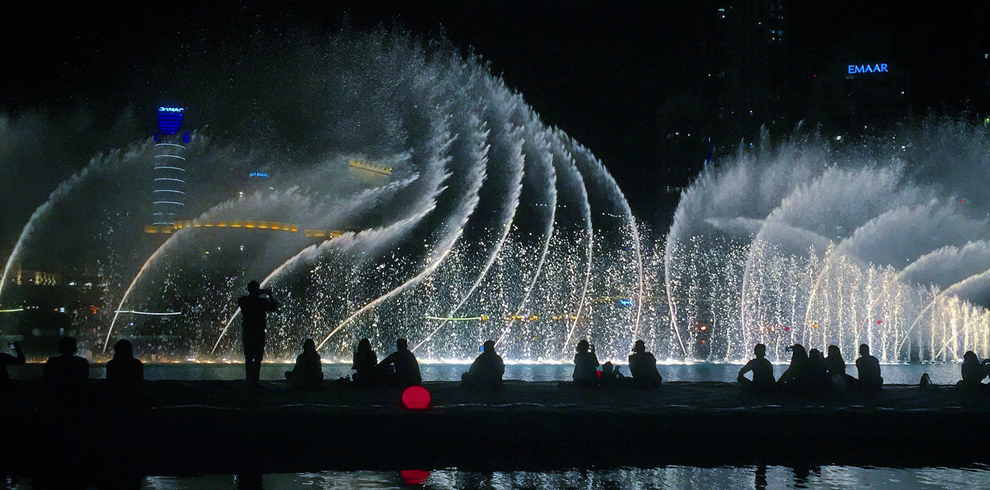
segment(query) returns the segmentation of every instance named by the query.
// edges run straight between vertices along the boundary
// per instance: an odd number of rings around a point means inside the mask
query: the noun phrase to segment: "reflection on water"
[[[146,364],[144,373],[147,380],[238,380],[244,378],[244,367],[240,364],[191,364]],[[907,364],[882,366],[882,373],[886,384],[918,384],[923,373],[929,373],[933,383],[947,385],[956,383],[960,378],[960,364]],[[741,365],[700,363],[659,365],[658,369],[666,381],[707,381],[734,382]],[[574,364],[508,364],[503,379],[538,382],[545,381],[570,381]],[[460,381],[462,373],[468,369],[468,364],[421,364],[421,373],[425,381]],[[12,366],[8,368],[13,378],[40,378],[42,364],[29,364],[22,366]],[[280,364],[263,364],[261,375],[262,380],[284,380],[284,372],[291,369],[292,365]],[[325,379],[331,380],[350,375],[352,371],[349,364],[323,364]],[[91,365],[90,378],[101,379],[105,377],[105,367],[101,365]],[[779,376],[787,367],[783,365],[775,365],[775,375]],[[856,377],[855,365],[849,365],[846,372]],[[622,366],[623,374],[629,375],[628,366]]]
[[[683,466],[669,466],[651,469],[626,468],[605,470],[577,470],[546,472],[507,472],[481,473],[452,470],[387,472],[373,471],[329,472],[289,474],[271,474],[262,476],[212,475],[189,477],[145,477],[141,489],[168,490],[211,490],[264,488],[270,490],[404,489],[421,488],[442,490],[471,489],[513,490],[518,489],[697,489],[850,489],[872,488],[889,489],[968,489],[990,487],[990,466],[979,465],[967,468],[923,468],[917,469],[835,466],[792,468],[780,466],[698,468]],[[23,478],[17,481],[8,481],[10,488],[29,490],[35,482]]]

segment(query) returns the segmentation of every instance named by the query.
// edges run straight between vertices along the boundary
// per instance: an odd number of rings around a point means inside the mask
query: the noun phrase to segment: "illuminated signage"
[[[265,178],[269,178],[269,173],[265,172],[250,172],[249,177]]]
[[[877,64],[853,65],[847,65],[847,74],[872,73],[889,73],[888,68],[888,64],[884,63],[879,63]]]
[[[158,109],[158,125],[160,133],[167,135],[174,135],[179,131],[183,118],[184,112],[184,108],[171,106],[160,106]]]

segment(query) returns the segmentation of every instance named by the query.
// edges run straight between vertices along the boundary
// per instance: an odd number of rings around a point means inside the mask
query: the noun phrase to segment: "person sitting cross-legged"
[[[285,377],[289,382],[290,388],[300,390],[315,390],[320,388],[324,377],[321,359],[316,350],[314,339],[305,339],[303,346],[303,352],[297,358],[293,369],[285,373]]]
[[[883,381],[880,364],[878,359],[870,354],[870,350],[868,344],[861,344],[859,350],[861,357],[857,359],[856,364],[858,375],[858,387],[861,391],[869,393],[877,392],[882,389]]]
[[[757,395],[769,395],[776,391],[776,383],[773,373],[773,365],[765,358],[766,352],[766,346],[761,343],[754,346],[754,353],[756,358],[748,362],[739,372],[737,379],[744,391]],[[745,374],[752,372],[752,380],[745,377]]]
[[[632,355],[628,356],[629,369],[634,381],[634,385],[639,388],[646,389],[652,389],[657,387],[662,383],[662,378],[657,369],[657,362],[655,356],[651,353],[646,351],[645,342],[642,340],[637,340],[634,345]]]
[[[468,372],[462,374],[462,387],[469,388],[487,390],[496,390],[502,388],[503,384],[502,377],[505,370],[504,362],[495,350],[495,341],[489,340],[483,344],[483,351],[472,364]]]

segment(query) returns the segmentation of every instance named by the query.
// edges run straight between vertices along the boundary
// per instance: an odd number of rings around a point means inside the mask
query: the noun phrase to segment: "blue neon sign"
[[[267,178],[269,177],[269,173],[265,172],[250,172],[249,177]]]
[[[880,63],[876,64],[854,65],[847,65],[847,74],[873,73],[889,73],[888,68],[888,64],[884,63]]]
[[[175,134],[179,131],[183,118],[184,108],[171,106],[160,106],[158,109],[158,126],[161,133],[167,135]]]

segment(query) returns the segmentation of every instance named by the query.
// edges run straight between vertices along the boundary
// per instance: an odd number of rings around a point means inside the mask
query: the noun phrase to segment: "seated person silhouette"
[[[784,394],[802,395],[812,393],[812,376],[810,362],[807,352],[802,345],[796,344],[787,348],[792,352],[791,363],[778,380],[777,389]]]
[[[52,405],[57,408],[70,408],[81,404],[86,394],[86,386],[89,374],[89,362],[84,358],[75,356],[77,349],[76,339],[69,337],[62,337],[58,343],[58,351],[61,355],[49,358],[44,366],[43,379]]]
[[[370,342],[368,338],[362,338],[359,342],[358,347],[354,354],[352,368],[356,371],[352,376],[352,380],[355,386],[361,388],[365,388],[370,387],[376,384],[376,367],[378,363],[377,356],[374,350],[372,350]]]
[[[757,395],[768,395],[776,392],[776,383],[773,373],[773,365],[765,358],[766,352],[766,346],[761,343],[754,346],[754,353],[756,358],[749,361],[739,372],[737,379],[744,391]],[[752,372],[752,380],[745,377],[748,372]]]
[[[285,377],[289,382],[290,389],[303,390],[313,390],[320,389],[324,376],[322,368],[321,358],[317,352],[315,343],[313,339],[305,339],[303,346],[303,352],[297,356],[296,362],[293,369],[285,373]]]
[[[133,405],[144,399],[144,389],[143,366],[142,362],[134,357],[132,343],[125,339],[120,339],[113,346],[114,356],[106,365],[106,382],[111,403],[115,405]]]
[[[846,373],[846,365],[844,359],[838,346],[834,345],[830,345],[827,350],[828,355],[825,359],[825,365],[829,381],[828,385],[830,390],[834,393],[841,393],[858,389],[859,381]]]
[[[957,385],[967,391],[975,392],[987,390],[988,387],[981,382],[988,376],[988,370],[987,365],[990,359],[986,359],[981,362],[973,351],[967,351],[964,355],[964,360],[961,369],[962,379]]]
[[[814,348],[809,351],[810,389],[811,393],[816,394],[822,394],[827,390],[830,383],[824,358],[819,350]]]
[[[6,353],[0,353],[0,391],[9,388],[10,384],[10,378],[7,369],[7,365],[23,365],[26,361],[25,355],[21,349],[19,342],[15,342],[9,345],[15,351],[16,357]]]
[[[858,389],[868,393],[880,391],[882,389],[883,379],[881,376],[881,368],[878,359],[870,354],[870,350],[868,344],[862,344],[859,346],[860,358],[856,360],[856,365],[858,373]]]
[[[633,350],[633,354],[628,357],[629,369],[636,387],[644,389],[650,389],[658,387],[662,381],[662,377],[659,373],[656,366],[657,362],[653,354],[646,351],[645,342],[641,340],[637,340],[634,345]]]
[[[590,346],[587,340],[583,339],[578,342],[574,359],[575,366],[572,377],[575,386],[582,387],[596,387],[599,383],[598,373],[597,369],[599,365],[593,346]]]
[[[484,343],[482,352],[474,361],[467,372],[462,374],[462,387],[486,390],[496,390],[502,388],[503,384],[502,376],[505,370],[504,362],[495,350],[495,341],[489,340]]]
[[[403,388],[414,385],[420,385],[422,381],[417,360],[412,352],[408,350],[408,344],[406,339],[397,339],[396,343],[397,351],[388,356],[377,365],[377,374],[383,385]]]

